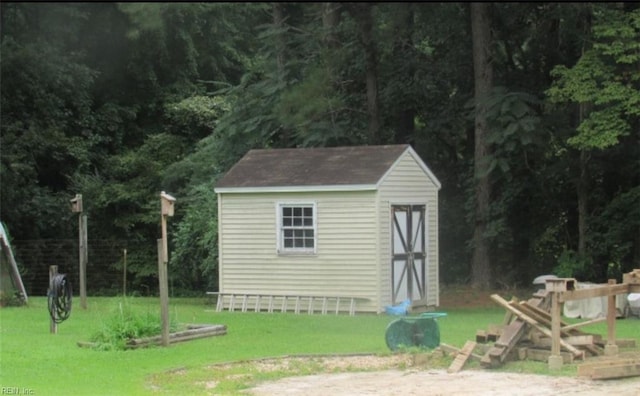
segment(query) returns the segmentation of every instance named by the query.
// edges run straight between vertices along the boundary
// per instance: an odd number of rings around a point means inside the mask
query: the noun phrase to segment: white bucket
[[[627,297],[630,312],[635,316],[640,316],[640,293],[630,293]]]

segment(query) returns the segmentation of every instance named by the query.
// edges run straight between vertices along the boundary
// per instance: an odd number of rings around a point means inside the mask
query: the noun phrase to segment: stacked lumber
[[[530,299],[526,301],[519,301],[515,298],[508,302],[496,294],[492,295],[491,299],[507,310],[501,326],[478,331],[476,335],[476,342],[481,343],[495,342],[492,346],[488,347],[480,362],[484,367],[493,368],[500,366],[509,360],[525,359],[547,361],[551,354],[552,340],[552,318],[550,310],[549,292],[539,291]],[[589,356],[598,356],[604,354],[603,346],[605,342],[600,335],[586,333],[578,328],[584,325],[595,323],[607,319],[603,318],[571,325],[561,320],[560,355],[565,363],[570,363],[577,359],[584,359]]]

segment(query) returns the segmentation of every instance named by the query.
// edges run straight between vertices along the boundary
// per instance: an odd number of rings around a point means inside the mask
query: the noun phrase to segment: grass
[[[36,395],[101,395],[206,394],[206,384],[214,375],[211,365],[227,362],[245,361],[260,358],[296,355],[373,353],[389,354],[384,338],[386,326],[396,318],[383,315],[361,315],[353,316],[207,312],[213,307],[204,305],[203,299],[171,299],[170,318],[177,323],[206,323],[227,325],[229,334],[176,344],[167,348],[157,347],[126,351],[116,350],[101,351],[77,347],[77,341],[87,341],[106,326],[113,311],[118,309],[123,299],[89,297],[87,311],[75,306],[69,319],[58,326],[58,334],[50,334],[46,298],[30,298],[28,307],[0,308],[0,387],[16,387],[30,390]],[[501,322],[505,312],[498,307],[447,310],[448,316],[438,320],[442,342],[461,347],[466,340],[474,339],[476,330]],[[250,364],[227,369],[238,370],[237,381],[221,384],[215,391],[233,395],[250,381],[286,375],[282,373],[255,373]],[[159,309],[158,298],[129,298],[126,302],[132,309],[142,313],[156,313]],[[617,335],[621,338],[636,338],[640,343],[639,321],[631,319],[617,321]],[[514,371],[543,371],[545,364],[526,363],[523,367],[513,366]],[[296,368],[299,373],[314,372],[313,361]],[[592,325],[586,330],[606,334],[606,324]]]

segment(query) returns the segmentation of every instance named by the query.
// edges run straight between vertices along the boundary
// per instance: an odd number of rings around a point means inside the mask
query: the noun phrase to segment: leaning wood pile
[[[500,367],[505,361],[527,359],[532,360],[547,361],[551,353],[552,336],[551,325],[552,319],[549,309],[550,301],[548,291],[542,290],[535,293],[533,297],[525,302],[514,299],[507,301],[495,293],[491,298],[508,311],[501,326],[492,326],[487,330],[479,330],[476,334],[476,342],[486,344],[490,342],[495,342],[489,346],[481,360],[483,366],[489,368]],[[577,327],[605,320],[603,318],[571,325],[562,321],[560,344],[564,350],[561,354],[564,363],[571,363],[576,359],[583,359],[590,356],[598,356],[604,353],[604,342],[600,335],[585,333]]]
[[[480,362],[483,367],[495,368],[511,360],[524,360],[551,361],[553,340],[553,311],[560,317],[560,313],[552,308],[552,290],[539,290],[527,302],[514,299],[507,301],[495,293],[491,296],[492,300],[504,308],[506,313],[502,324],[490,326],[487,330],[477,330],[475,341],[483,352]],[[615,339],[615,322],[614,314],[604,317],[572,324],[559,320],[559,334],[560,356],[564,364],[572,363],[579,359],[578,375],[596,379],[620,378],[640,375],[640,353],[635,352],[625,356],[618,354],[618,348],[636,348],[635,339]],[[625,275],[623,285],[616,285],[614,281],[602,286],[600,295],[608,295],[612,300],[616,290],[627,284],[630,291],[635,291],[640,283],[640,270],[636,270]],[[581,326],[608,321],[608,337],[604,339],[601,335],[587,333],[581,330]],[[607,348],[612,342],[615,349],[614,356],[609,356]],[[614,307],[611,301],[608,308]]]

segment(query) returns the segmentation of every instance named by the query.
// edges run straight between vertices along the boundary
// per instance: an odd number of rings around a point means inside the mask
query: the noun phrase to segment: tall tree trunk
[[[577,182],[578,220],[578,255],[584,258],[587,252],[586,242],[587,234],[588,212],[589,176],[588,169],[589,153],[585,149],[581,149],[579,159],[579,176]],[[583,36],[586,38],[591,37],[591,18],[590,5],[584,5],[585,10],[583,21]],[[592,105],[586,102],[579,104],[578,113],[578,125],[580,125],[588,118]],[[589,40],[583,41],[582,52],[583,57],[590,46]]]
[[[278,84],[282,87],[285,81],[286,73],[285,65],[286,61],[286,41],[285,32],[282,30],[285,25],[285,18],[284,3],[272,3],[272,15],[274,27],[280,31],[276,36],[276,63]],[[288,148],[290,139],[290,133],[287,127],[282,126],[280,136],[281,145]]]
[[[489,176],[487,170],[488,163],[487,159],[490,149],[488,141],[488,126],[486,116],[486,98],[491,92],[493,81],[493,74],[491,54],[491,38],[488,3],[470,3],[473,52],[475,103],[475,137],[474,164],[475,192],[475,219],[473,239],[473,253],[471,267],[471,283],[474,288],[487,288],[491,286],[490,242],[485,236],[489,219],[491,188]]]
[[[412,39],[414,27],[414,9],[412,3],[398,4],[400,16],[398,25],[395,30],[396,34],[396,39],[394,45],[394,57],[401,59],[407,59],[408,68],[404,71],[407,79],[413,79],[415,72],[415,68],[414,63],[408,60],[414,58],[415,54],[413,50],[413,43]],[[403,103],[401,107],[396,114],[396,124],[395,143],[413,143],[414,139],[416,110],[414,105]]]
[[[354,17],[360,25],[361,41],[365,51],[365,73],[368,121],[369,143],[374,144],[380,143],[380,118],[377,71],[378,63],[376,45],[373,35],[373,16],[372,11],[373,7],[372,3],[354,3],[351,9]]]
[[[588,164],[589,157],[588,153],[585,149],[581,149],[579,159],[579,176],[577,182],[578,217],[578,254],[583,258],[587,252],[586,246],[587,226],[589,183]],[[587,106],[584,104],[580,104],[580,123],[582,123],[584,118]]]
[[[338,37],[336,33],[336,29],[340,21],[340,13],[341,3],[326,2],[322,4],[322,20],[324,33],[323,38],[326,46],[330,48],[338,48],[340,44]]]

